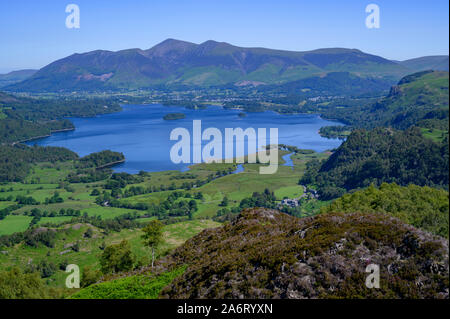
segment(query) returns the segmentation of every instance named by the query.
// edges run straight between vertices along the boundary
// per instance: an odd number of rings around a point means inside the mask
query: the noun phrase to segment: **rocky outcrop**
[[[333,213],[300,219],[273,210],[256,209],[243,211],[237,219],[221,228],[206,230],[189,240],[170,255],[158,263],[157,269],[169,269],[183,265],[188,265],[185,272],[162,291],[160,297],[165,298],[371,298],[448,298],[449,284],[448,242],[444,239],[414,228],[394,218],[381,214]],[[368,288],[365,283],[368,276],[366,266],[376,264],[380,271],[380,288]]]

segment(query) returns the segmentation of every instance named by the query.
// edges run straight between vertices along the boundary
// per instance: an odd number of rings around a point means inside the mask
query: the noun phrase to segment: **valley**
[[[354,49],[323,49],[301,52],[239,47],[223,42],[208,41],[199,44],[169,39],[147,50],[134,49],[115,52],[102,50],[72,55],[54,62],[36,72],[29,70],[0,78],[0,157],[0,298],[148,299],[170,298],[448,298],[449,161],[448,144],[448,56],[393,61]],[[192,163],[199,154],[192,153],[192,161],[177,164],[170,160],[172,129],[187,129],[190,149],[202,150],[205,140],[192,138],[196,120],[202,120],[202,128],[215,127],[221,134],[229,127],[278,128],[277,169],[272,175],[259,173],[267,165],[251,159],[252,149],[240,155],[223,153],[232,161],[221,163]],[[373,290],[364,285],[366,268],[371,260],[383,269],[381,290]],[[66,287],[66,266],[76,264],[81,272],[80,288]],[[39,287],[13,290],[9,287]]]
[[[101,204],[96,200],[108,189],[108,182],[115,180],[114,174],[134,177],[125,173],[113,173],[113,178],[95,182],[84,182],[71,183],[66,180],[77,171],[73,162],[40,163],[33,166],[23,182],[2,183],[0,187],[0,206],[2,210],[15,206],[19,197],[32,198],[31,204],[22,204],[4,216],[0,222],[0,243],[2,250],[0,257],[1,270],[5,270],[19,264],[26,265],[43,272],[44,279],[50,287],[57,287],[63,290],[65,274],[65,263],[75,263],[81,268],[88,267],[99,270],[98,259],[102,251],[101,247],[127,240],[140,265],[148,264],[148,254],[140,239],[141,234],[139,230],[146,222],[158,217],[167,224],[164,228],[164,241],[160,248],[160,255],[164,256],[203,229],[220,226],[222,222],[217,213],[219,210],[238,211],[241,200],[252,196],[253,191],[262,192],[268,188],[276,193],[279,203],[285,196],[298,196],[304,191],[297,183],[304,170],[306,161],[315,158],[327,158],[327,154],[313,152],[309,154],[295,154],[290,157],[294,166],[280,166],[277,173],[270,176],[258,174],[258,164],[243,164],[244,171],[236,174],[229,174],[236,169],[236,164],[196,164],[187,172],[170,171],[138,174],[135,180],[123,187],[112,189],[120,193],[113,202]],[[177,212],[176,206],[185,200],[175,199],[172,209],[161,208],[167,205],[170,195],[179,192],[183,193],[183,197],[195,202],[195,208],[191,213]],[[14,237],[28,231],[32,239],[39,232],[55,232],[54,238],[47,242],[28,243]],[[306,216],[318,213],[318,209],[305,205],[299,208],[299,213]],[[141,195],[132,195],[134,190],[151,187]],[[54,203],[46,203],[56,195],[60,200]],[[228,200],[227,205],[221,206],[225,196]],[[107,221],[116,221],[118,225],[109,225]],[[286,151],[280,151],[280,163],[282,158]],[[129,223],[120,224],[122,220]]]

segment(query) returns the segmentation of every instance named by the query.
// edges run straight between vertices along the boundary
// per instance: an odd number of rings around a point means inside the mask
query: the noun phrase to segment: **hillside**
[[[162,291],[160,296],[164,298],[332,298],[338,297],[355,298],[448,298],[448,245],[445,240],[432,236],[384,215],[363,215],[356,213],[344,214],[338,213],[319,215],[315,217],[299,219],[271,210],[257,209],[245,211],[233,222],[223,227],[204,231],[180,247],[169,257],[161,261],[161,265],[173,267],[187,265],[186,271]],[[364,284],[366,276],[365,269],[370,262],[380,265],[380,289],[367,289]]]
[[[156,298],[159,291],[159,298],[291,298],[295,299],[314,298],[448,298],[448,243],[442,238],[433,236],[385,215],[350,213],[332,213],[299,219],[274,210],[262,209],[244,210],[238,218],[223,227],[205,230],[178,248],[170,255],[160,260],[152,275],[149,268],[144,268],[137,272],[122,274],[119,278],[90,286],[75,294],[73,298]],[[378,264],[380,268],[380,289],[368,289],[365,285],[367,274],[365,270],[368,264]]]
[[[5,86],[20,82],[30,77],[38,71],[36,70],[30,69],[27,69],[23,70],[13,71],[6,74],[0,74],[0,87],[5,87]]]
[[[427,70],[444,71],[449,71],[449,56],[441,55],[437,56],[428,56],[416,58],[398,62],[400,64],[410,69],[415,72],[423,71]]]
[[[390,93],[385,99],[374,105],[370,111],[377,114],[381,121],[385,118],[384,125],[403,129],[413,125],[429,128],[437,127],[443,129],[448,128],[449,100],[449,72],[434,72],[425,71],[404,77],[396,86],[392,87]]]
[[[430,70],[411,74],[402,78],[397,84],[391,87],[389,94],[375,102],[370,104],[347,107],[342,108],[330,107],[323,112],[326,117],[340,120],[349,125],[362,128],[372,128],[382,126],[400,129],[405,129],[413,125],[428,129],[436,129],[442,131],[448,131],[449,107],[449,73],[444,71],[431,71]]]
[[[397,131],[386,128],[379,128],[372,130],[354,130],[343,144],[324,162],[315,161],[309,162],[307,171],[300,181],[303,185],[311,184],[318,188],[322,199],[330,199],[338,197],[350,190],[369,186],[371,184],[379,185],[385,182],[394,182],[400,185],[417,184],[415,185],[438,187],[448,189],[449,177],[448,171],[449,161],[448,143],[437,143],[423,136],[420,130],[416,128],[411,128],[404,131]]]
[[[6,143],[12,143],[38,137],[46,136],[56,131],[65,130],[73,130],[74,126],[67,117],[83,117],[114,112],[121,110],[119,103],[114,98],[84,98],[76,99],[52,98],[42,99],[16,96],[2,92],[0,92],[0,145]]]
[[[313,98],[319,96],[359,96],[376,92],[377,93],[388,91],[392,84],[392,81],[383,78],[371,77],[361,77],[353,73],[347,72],[330,72],[324,75],[309,77],[276,85],[269,85],[265,87],[259,87],[260,90],[269,93],[285,94],[289,96],[300,96],[303,98]]]
[[[169,39],[147,50],[131,49],[114,52],[100,50],[79,54],[75,54],[51,63],[23,82],[9,86],[8,90],[21,91],[48,91],[114,89],[134,89],[165,85],[214,86],[247,81],[268,84],[282,83],[325,74],[329,72],[352,72],[361,77],[371,77],[397,79],[410,72],[408,68],[378,56],[368,54],[355,49],[332,48],[301,52],[275,50],[262,48],[242,48],[223,42],[209,41],[199,44]]]

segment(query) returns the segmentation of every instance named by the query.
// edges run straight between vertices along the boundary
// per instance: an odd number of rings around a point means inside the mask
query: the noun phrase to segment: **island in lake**
[[[169,113],[163,116],[164,121],[165,120],[172,120],[183,119],[187,116],[183,113]]]

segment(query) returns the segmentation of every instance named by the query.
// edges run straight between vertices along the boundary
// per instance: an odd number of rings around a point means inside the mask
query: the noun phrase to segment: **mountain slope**
[[[0,92],[0,144],[7,143],[12,143],[50,134],[53,131],[74,129],[73,124],[66,117],[93,116],[99,114],[104,114],[119,111],[121,108],[119,104],[112,99],[100,99],[96,98],[82,99],[40,99],[16,96],[2,92]]]
[[[372,104],[337,109],[337,108],[327,110],[326,117],[339,120],[349,125],[362,128],[372,128],[382,126],[400,129],[405,129],[413,125],[428,129],[435,129],[444,131],[448,131],[449,109],[449,73],[445,71],[423,71],[403,77],[396,85],[392,86],[388,95]]]
[[[364,112],[368,116],[374,117],[376,120],[373,124],[396,127],[394,128],[404,129],[412,125],[430,128],[448,129],[449,101],[449,72],[432,71],[423,71],[405,77],[399,81],[398,85],[392,87],[389,95]]]
[[[30,78],[22,82],[8,87],[9,90],[26,91],[90,90],[103,89],[122,89],[143,88],[158,85],[188,85],[205,86],[229,84],[241,81],[255,81],[274,84],[297,80],[315,75],[321,75],[331,72],[351,72],[362,77],[379,77],[397,79],[409,72],[407,68],[389,60],[353,49],[335,48],[301,52],[274,50],[262,48],[242,48],[223,42],[207,41],[201,44],[196,44],[172,39],[168,39],[148,50],[132,49],[115,52],[99,50],[81,54],[75,54],[52,63],[40,70]]]
[[[265,91],[279,94],[282,93],[288,95],[297,96],[301,95],[303,98],[322,96],[360,96],[369,93],[378,92],[376,93],[387,92],[392,85],[392,81],[385,79],[373,77],[361,77],[349,72],[330,72],[325,75],[309,77],[303,79],[297,80],[282,84],[274,85],[268,85],[260,89]]]
[[[440,55],[438,56],[428,56],[416,58],[397,62],[400,64],[415,72],[423,71],[427,70],[444,71],[449,71],[449,56]]]
[[[377,128],[369,131],[365,130],[354,130],[332,155],[323,163],[316,161],[308,163],[307,171],[299,182],[304,185],[311,184],[319,188],[319,194],[323,200],[331,199],[342,196],[345,192],[354,189],[366,187],[372,184],[379,185],[385,182],[389,183],[394,182],[403,186],[411,184],[443,188],[448,189],[449,179],[449,157],[448,142],[436,143],[423,136],[419,129],[414,127],[403,131],[396,131],[389,128]]]
[[[23,70],[13,71],[6,74],[0,74],[0,87],[2,87],[16,83],[20,82],[30,77],[38,71],[39,70],[28,69]]]

